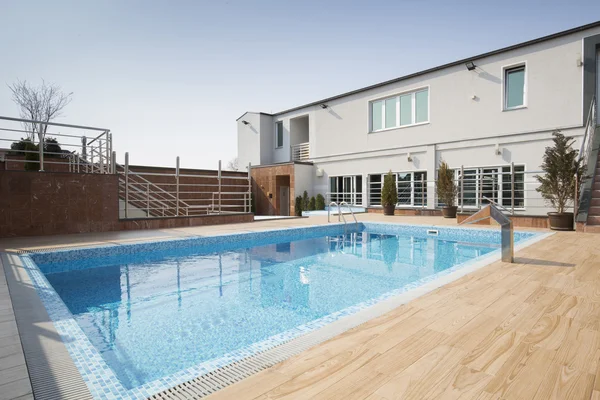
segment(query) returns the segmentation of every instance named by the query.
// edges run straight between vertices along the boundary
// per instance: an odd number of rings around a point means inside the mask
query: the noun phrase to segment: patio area
[[[483,399],[600,399],[599,362],[600,346],[600,242],[597,235],[571,232],[559,232],[516,253],[514,264],[495,262],[311,349],[209,396],[210,399],[305,399],[309,398],[364,399],[454,398]],[[125,243],[181,237],[255,231],[327,223],[326,216],[238,224],[149,231],[117,232],[7,239],[0,241],[0,251],[39,250],[49,248]],[[0,349],[0,398],[33,398],[15,322],[15,317],[4,275],[0,275],[0,337],[7,338]],[[385,216],[377,214],[359,214],[358,220],[433,225],[455,225],[457,221],[434,217]],[[55,385],[60,394],[61,383],[74,379],[50,363],[48,368],[56,368]],[[55,336],[50,335],[39,343],[56,353],[56,346],[61,344]],[[38,321],[48,335],[53,325],[47,321]]]

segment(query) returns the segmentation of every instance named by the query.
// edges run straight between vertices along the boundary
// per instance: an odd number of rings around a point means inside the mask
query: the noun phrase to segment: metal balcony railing
[[[5,154],[3,158],[8,165],[6,169],[45,171],[91,173],[109,174],[114,172],[114,157],[112,139],[112,134],[109,129],[77,125],[32,120],[0,116],[0,148]]]
[[[309,149],[309,144],[310,143],[306,142],[305,143],[301,143],[297,144],[291,146],[291,160],[294,161],[305,161],[309,160],[310,156]]]

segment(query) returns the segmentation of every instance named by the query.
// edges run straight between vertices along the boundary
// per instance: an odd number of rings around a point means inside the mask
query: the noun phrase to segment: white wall
[[[367,199],[367,175],[392,170],[396,172],[426,170],[433,181],[439,160],[443,157],[453,169],[464,166],[503,166],[511,163],[524,164],[528,170],[539,170],[544,150],[550,144],[552,131],[560,129],[567,135],[576,137],[579,142],[583,132],[583,69],[576,64],[582,55],[582,37],[600,33],[600,27],[480,59],[472,59],[477,67],[476,71],[468,71],[464,65],[459,65],[326,102],[329,108],[323,109],[317,105],[274,116],[271,126],[277,121],[284,121],[284,147],[273,151],[272,163],[289,161],[290,131],[290,119],[304,115],[309,115],[310,156],[316,167],[324,170],[326,176],[319,178],[313,175],[313,190],[325,194],[328,190],[328,176],[363,174],[363,199]],[[373,133],[369,133],[370,117],[369,102],[375,100],[424,87],[429,87],[429,122],[423,125],[392,129]],[[503,72],[505,67],[526,63],[526,108],[508,111],[503,110]],[[541,199],[535,191],[527,193],[540,208],[533,213],[543,213]],[[496,156],[493,149],[497,143],[502,150],[502,155]],[[434,208],[434,196],[429,195],[428,206]],[[412,157],[412,163],[407,160],[408,152]]]
[[[301,196],[306,189],[309,197],[315,196],[319,192],[315,192],[313,184],[313,176],[314,178],[316,173],[316,169],[314,165],[299,164],[294,164],[294,184],[295,196]]]

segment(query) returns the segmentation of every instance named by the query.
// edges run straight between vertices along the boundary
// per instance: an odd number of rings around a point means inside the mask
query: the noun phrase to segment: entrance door
[[[289,186],[280,186],[279,201],[280,215],[285,216],[289,216],[290,212],[290,207],[289,194],[290,190]]]

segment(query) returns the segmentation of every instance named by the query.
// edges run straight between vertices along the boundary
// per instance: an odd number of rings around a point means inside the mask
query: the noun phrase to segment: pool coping
[[[394,295],[385,300],[378,300],[374,304],[339,318],[278,344],[268,346],[266,350],[256,351],[250,356],[227,363],[194,379],[177,385],[158,393],[146,393],[153,398],[176,398],[184,392],[186,396],[204,396],[288,358],[395,308],[411,300],[461,277],[497,260],[499,254],[499,249],[478,259],[471,266],[462,264],[455,266],[458,270],[449,272],[442,280],[438,274],[433,275],[431,281],[399,295]],[[60,387],[60,398],[69,398],[67,393],[75,393],[74,398],[94,398],[88,388],[64,343],[52,343],[53,350],[57,348],[56,358],[53,352],[52,360],[44,360],[44,368],[35,368],[42,357],[34,357],[34,354],[26,355],[28,365],[36,373],[30,374],[36,397],[40,394],[49,394],[38,398],[51,397],[47,387],[49,378],[42,376],[57,372],[63,374],[70,370],[78,373],[69,375],[69,387]],[[46,328],[57,334],[53,321],[49,316],[37,290],[34,290],[27,301],[31,309],[23,314],[21,325],[34,324],[34,316],[39,315],[39,309],[44,310]],[[12,278],[19,277],[21,286],[25,284],[31,287],[33,283],[20,256],[13,254],[12,267]],[[420,224],[393,223],[365,221],[367,225],[390,225],[413,226],[421,228],[455,229],[460,230],[465,228],[457,227]],[[532,232],[536,236],[524,240],[515,246],[515,251],[544,239],[554,233]],[[289,227],[249,233],[260,233],[301,229],[302,230],[318,227],[340,225],[342,224],[330,224],[300,227]],[[120,246],[115,244],[78,247],[75,249],[86,250],[91,248]],[[153,242],[141,240],[135,243],[126,243],[122,245],[145,244]],[[220,235],[194,236],[201,237],[232,236],[231,232]],[[167,241],[188,240],[195,237],[173,238]],[[63,250],[46,248],[40,251],[45,253]],[[20,286],[15,278],[12,285]],[[34,381],[39,383],[37,393]],[[22,346],[29,347],[25,339]],[[74,374],[80,379],[70,379]],[[65,250],[73,250],[73,247],[66,247]],[[3,254],[6,259],[11,254]]]

